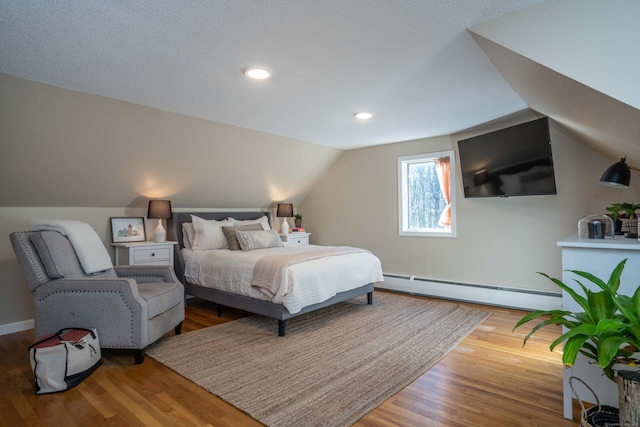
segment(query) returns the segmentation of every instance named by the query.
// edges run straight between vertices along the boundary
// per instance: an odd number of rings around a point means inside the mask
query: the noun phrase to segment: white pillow
[[[227,240],[222,230],[222,226],[230,226],[234,225],[233,219],[227,219],[219,221],[215,220],[206,220],[196,216],[191,215],[193,226],[195,233],[191,242],[192,244],[192,250],[222,249],[228,248]]]
[[[195,232],[194,227],[192,223],[183,223],[182,225],[183,239],[183,246],[188,249],[192,249],[192,243],[194,239]]]
[[[282,247],[283,245],[282,241],[278,233],[273,230],[249,231],[234,230],[242,251],[247,251],[275,247]]]
[[[235,223],[235,225],[245,225],[256,224],[260,224],[262,225],[264,230],[270,230],[271,228],[269,224],[269,221],[267,216],[263,216],[259,218],[251,220],[240,220],[232,219]]]

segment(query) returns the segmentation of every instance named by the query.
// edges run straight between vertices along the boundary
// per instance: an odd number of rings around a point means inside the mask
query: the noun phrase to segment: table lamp
[[[282,217],[283,221],[281,227],[281,234],[289,234],[289,225],[287,219],[289,217],[293,217],[293,205],[289,203],[278,203],[276,217]]]
[[[150,200],[148,207],[148,213],[147,218],[152,219],[158,219],[157,226],[154,231],[154,242],[164,242],[166,239],[166,231],[162,224],[162,219],[168,219],[172,218],[171,202],[167,200]]]

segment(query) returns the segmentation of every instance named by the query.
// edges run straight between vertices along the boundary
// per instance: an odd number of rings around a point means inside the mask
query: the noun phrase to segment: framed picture
[[[112,237],[113,243],[124,242],[146,241],[144,218],[142,217],[110,217],[111,223]]]

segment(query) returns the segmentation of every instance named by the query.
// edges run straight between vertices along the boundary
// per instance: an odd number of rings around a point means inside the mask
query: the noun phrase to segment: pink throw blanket
[[[252,279],[251,286],[256,288],[272,299],[277,293],[282,283],[282,273],[288,266],[325,257],[342,255],[352,253],[370,252],[364,249],[348,247],[329,247],[312,251],[289,255],[276,255],[266,256],[260,259],[255,265]]]

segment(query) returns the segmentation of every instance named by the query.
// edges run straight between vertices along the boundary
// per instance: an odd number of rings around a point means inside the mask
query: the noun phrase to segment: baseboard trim
[[[434,280],[412,276],[406,276],[390,274],[384,274],[384,282],[376,283],[376,288],[432,297],[483,304],[488,305],[527,310],[553,310],[562,308],[562,292],[555,293],[529,289],[514,288],[446,281]]]
[[[418,295],[504,307],[528,310],[540,309],[545,310],[562,309],[562,297],[561,293],[548,292],[526,289],[473,284],[457,282],[433,280],[422,278],[390,274],[384,274],[384,281],[376,284],[376,288]],[[0,325],[0,336],[27,330],[34,328],[34,319]]]
[[[33,318],[28,320],[12,323],[0,325],[0,336],[32,329],[34,328],[34,322]]]

